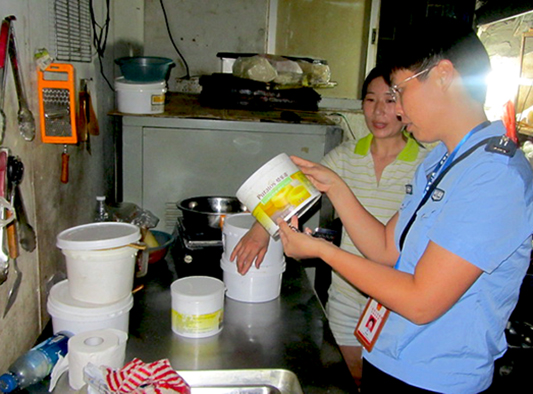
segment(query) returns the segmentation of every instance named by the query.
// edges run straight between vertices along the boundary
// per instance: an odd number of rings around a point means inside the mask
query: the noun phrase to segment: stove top
[[[197,230],[191,231],[186,228],[182,217],[179,217],[176,226],[177,241],[172,251],[175,267],[178,277],[195,276],[199,275],[206,276],[211,276],[222,280],[222,270],[220,265],[220,261],[223,250],[222,231],[217,229]]]
[[[184,222],[183,217],[179,217],[177,221],[177,232],[184,245],[187,249],[196,250],[202,249],[208,247],[223,247],[222,238],[222,230],[208,227],[201,229],[193,228],[195,229],[187,229]]]

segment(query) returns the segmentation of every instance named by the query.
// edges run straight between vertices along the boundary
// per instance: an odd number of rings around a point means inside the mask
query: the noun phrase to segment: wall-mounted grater
[[[40,113],[41,133],[42,141],[46,143],[71,144],[77,144],[76,119],[75,84],[74,79],[74,66],[67,64],[51,63],[45,71],[38,70],[38,82]]]

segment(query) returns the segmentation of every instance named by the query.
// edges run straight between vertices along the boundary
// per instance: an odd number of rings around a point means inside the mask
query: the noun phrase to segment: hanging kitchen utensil
[[[7,175],[9,182],[10,188],[9,192],[16,219],[16,226],[18,238],[18,242],[23,249],[31,253],[36,247],[36,238],[34,229],[28,222],[20,189],[20,185],[22,181],[24,172],[24,166],[19,157],[9,156],[8,158]]]
[[[20,63],[18,59],[14,29],[12,22],[17,19],[13,16],[10,16],[4,19],[10,23],[11,31],[8,44],[9,48],[8,50],[11,63],[18,100],[19,107],[18,116],[19,132],[26,141],[32,141],[35,137],[35,121],[32,113],[28,106],[24,88],[23,77],[19,65]]]
[[[3,315],[4,319],[9,312],[17,297],[23,275],[18,266],[17,259],[19,255],[18,250],[18,240],[16,226],[16,220],[6,226],[9,256],[13,264],[14,271],[16,275],[15,280],[9,292],[6,307]],[[8,196],[12,204],[14,202],[15,190],[22,178],[23,170],[22,162],[16,157],[8,156],[7,166],[8,190]],[[7,215],[8,219],[13,216],[13,212],[8,210]]]
[[[80,142],[86,142],[88,137],[88,130],[87,126],[88,122],[87,107],[87,96],[86,79],[80,79],[80,89],[78,95],[78,107],[79,105],[77,128],[78,128],[79,138]]]
[[[69,64],[52,63],[45,71],[38,70],[38,87],[41,122],[41,135],[44,143],[72,144],[77,144],[76,119],[74,75],[74,67]]]
[[[97,118],[92,102],[91,96],[89,91],[87,89],[87,98],[86,96],[88,118],[87,122],[88,131],[90,135],[97,136],[99,135],[99,127]]]
[[[80,79],[80,89],[78,95],[78,104],[79,108],[78,113],[78,124],[77,124],[80,142],[85,142],[86,149],[90,155],[91,153],[91,149],[89,129],[89,121],[90,117],[89,108],[87,86],[87,79]]]
[[[14,198],[13,207],[16,213],[17,226],[19,241],[20,246],[25,250],[29,252],[33,252],[36,247],[36,236],[35,231],[31,225],[29,224],[19,184],[15,189],[15,193]]]
[[[68,167],[69,157],[66,144],[76,144],[78,140],[76,125],[75,89],[74,84],[74,66],[67,64],[51,63],[45,71],[38,70],[38,83],[39,99],[41,119],[41,135],[43,143],[51,143],[64,144],[64,148],[61,157],[61,183],[68,183]]]
[[[69,153],[68,155],[67,145],[64,145],[63,152],[61,156],[61,175],[60,179],[62,183],[68,183],[69,175]]]
[[[0,285],[4,283],[7,279],[9,270],[9,257],[5,250],[5,244],[4,239],[5,233],[5,229],[1,227],[0,232]],[[5,148],[0,148],[0,199],[5,200],[5,195],[7,183],[7,168],[8,150]],[[0,217],[2,220],[5,218],[6,212],[3,206],[0,210]]]
[[[10,31],[11,28],[10,23],[5,20],[1,22],[0,31],[0,144],[2,143],[4,138],[6,125],[6,119],[5,114],[3,110],[4,103],[5,89],[5,73],[6,63],[8,55],[8,47]]]

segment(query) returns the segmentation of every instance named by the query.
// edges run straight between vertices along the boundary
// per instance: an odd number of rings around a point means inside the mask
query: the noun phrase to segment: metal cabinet
[[[283,152],[318,162],[328,151],[340,143],[342,139],[342,129],[337,126],[317,124],[293,124],[266,122],[236,121],[140,116],[122,116],[121,180],[123,201],[133,202],[155,214],[160,220],[158,228],[172,232],[179,214],[176,203],[185,198],[208,195],[233,196],[242,183],[255,171],[274,156]],[[315,212],[308,222],[310,226],[317,225],[321,218],[331,214],[324,204],[320,212]]]

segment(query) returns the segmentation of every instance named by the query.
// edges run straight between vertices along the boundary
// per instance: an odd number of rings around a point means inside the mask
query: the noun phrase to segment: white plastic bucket
[[[132,292],[135,268],[135,261],[138,250],[126,245],[139,241],[141,236],[139,228],[133,224],[114,222],[101,222],[74,227],[61,232],[57,237],[57,245],[62,251],[66,259],[67,275],[69,282],[70,295],[75,299],[85,302],[99,304],[106,304],[113,303],[125,298]]]
[[[83,332],[102,329],[111,328],[121,330],[127,333],[129,324],[129,314],[133,304],[133,297],[131,293],[126,297],[114,303],[108,304],[95,304],[83,302],[75,299],[70,295],[68,279],[53,286],[50,292],[47,303],[47,309],[52,318],[52,325],[54,334],[61,331],[67,331],[75,335]]]
[[[140,114],[155,114],[164,112],[165,94],[167,92],[166,81],[162,80],[157,82],[143,83],[126,80],[124,77],[120,77],[115,80],[116,99],[118,111],[125,113]]]
[[[227,290],[226,293],[227,297],[238,301],[250,303],[258,303],[270,301],[279,297],[281,290],[282,277],[286,267],[284,259],[279,265],[264,267],[261,265],[259,269],[252,267],[245,275],[241,275],[236,268],[236,264],[226,260],[223,255],[221,259],[221,267],[223,271],[223,280]]]
[[[171,286],[172,308],[171,314],[172,322],[172,330],[177,334],[185,337],[194,338],[199,338],[208,337],[216,334],[222,330],[223,326],[224,296],[225,290],[224,283],[218,279],[212,277],[202,276],[192,276],[179,279],[173,282]]]
[[[237,191],[236,196],[252,213],[258,222],[262,224],[272,237],[277,237],[279,229],[276,223],[278,218],[288,221],[292,216],[304,214],[322,195],[284,152],[270,160],[247,179]]]
[[[226,261],[230,261],[231,253],[240,240],[249,230],[256,220],[251,213],[241,213],[228,216],[225,219],[222,232],[223,248],[223,255]],[[284,262],[283,251],[283,246],[280,240],[270,238],[269,245],[261,266],[265,267],[273,265],[280,265]]]

